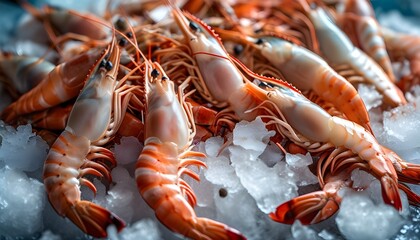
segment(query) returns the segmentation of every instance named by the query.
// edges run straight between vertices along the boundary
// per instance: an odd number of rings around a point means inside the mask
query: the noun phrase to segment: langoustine
[[[182,92],[185,86],[179,86],[178,91],[178,97],[176,96],[173,82],[168,78],[158,64],[154,62],[153,66],[146,66],[146,70],[147,116],[145,120],[145,145],[137,161],[135,175],[138,188],[143,198],[154,211],[158,219],[167,227],[173,231],[193,239],[245,239],[238,231],[223,224],[207,218],[197,217],[192,207],[196,204],[196,197],[190,186],[180,177],[186,174],[199,181],[199,176],[186,166],[206,166],[199,160],[193,159],[193,157],[206,157],[202,153],[191,151],[191,144],[196,131],[190,105],[186,103]]]

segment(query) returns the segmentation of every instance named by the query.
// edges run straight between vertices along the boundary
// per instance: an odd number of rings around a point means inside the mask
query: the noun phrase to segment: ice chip
[[[197,206],[202,207],[209,207],[213,205],[214,203],[213,194],[213,190],[216,186],[209,181],[205,176],[204,173],[204,169],[199,172],[200,181],[196,181],[196,180],[190,177],[185,177],[184,179],[189,185],[193,190],[196,195],[197,199]],[[209,172],[211,179],[211,174],[218,174]],[[237,184],[239,184],[239,181],[237,181]]]
[[[43,232],[41,237],[37,240],[61,240],[62,238],[58,235],[55,234],[49,230],[47,230]]]
[[[133,200],[137,194],[137,187],[134,179],[129,176],[128,172],[125,168],[121,167],[117,167],[113,169],[112,174],[114,181],[114,183],[106,193],[106,195],[103,189],[103,185],[95,180],[94,183],[100,186],[96,198],[92,201],[106,208],[120,217],[125,221],[130,222],[133,217],[133,215],[135,204],[133,204]]]
[[[289,181],[280,177],[278,170],[275,165],[272,169],[259,159],[254,161],[250,160],[251,153],[238,146],[230,146],[229,150],[231,153],[231,161],[239,178],[241,183],[249,193],[255,200],[260,210],[265,213],[269,213],[275,210],[275,208],[283,202],[297,196],[297,187]]]
[[[283,153],[277,145],[270,141],[264,151],[259,157],[267,166],[272,167],[279,162],[284,158],[284,154]]]
[[[221,147],[223,144],[223,138],[219,136],[215,137],[212,137],[206,140],[205,145],[205,153],[210,157],[217,157],[218,154],[221,149]]]
[[[359,169],[356,169],[352,171],[351,175],[351,179],[353,182],[353,188],[367,188],[371,183],[373,181],[376,179],[374,176],[366,172]]]
[[[383,96],[377,91],[373,85],[359,84],[358,87],[358,92],[364,103],[366,108],[368,111],[373,108],[380,106],[382,103]]]
[[[318,233],[318,235],[321,239],[328,240],[334,240],[339,238],[330,232],[324,229],[322,231]]]
[[[291,231],[292,231],[292,233],[293,239],[300,240],[314,240],[319,239],[319,238],[315,230],[312,229],[308,226],[306,226],[302,225],[300,221],[298,220],[293,223]]]
[[[135,240],[139,239],[146,240],[156,240],[161,239],[160,232],[159,230],[156,222],[150,219],[145,218],[134,223],[130,226],[126,227],[119,235],[119,239],[122,240]]]
[[[391,206],[384,204],[375,205],[370,198],[362,194],[354,193],[345,196],[341,204],[339,212],[336,219],[337,226],[346,239],[353,240],[372,240],[379,239],[377,240],[388,239],[397,233],[403,223],[402,218],[399,214],[398,211]]]
[[[267,130],[264,123],[259,116],[254,121],[250,122],[244,121],[237,123],[233,131],[233,141],[234,145],[240,146],[245,149],[253,151],[251,155],[252,159],[256,159],[265,149],[270,137],[274,136],[275,132]]]
[[[221,197],[218,190],[214,192],[215,203],[216,207],[216,219],[228,225],[241,231],[247,238],[252,239],[250,235],[252,235],[259,231],[256,222],[257,221],[256,216],[258,210],[253,199],[249,195],[246,190],[242,188],[241,190],[234,192],[228,192],[227,196]]]
[[[12,168],[24,171],[31,172],[41,168],[45,160],[49,146],[47,144],[43,139],[32,132],[32,128],[30,124],[17,126],[17,129],[9,126],[0,127],[0,161]]]
[[[310,165],[314,162],[309,152],[305,155],[299,154],[294,154],[286,153],[285,160],[289,167],[289,169],[295,173],[294,177],[295,177],[296,184],[299,186],[306,186],[312,184],[318,183],[318,180],[316,176],[312,173],[308,167]]]
[[[206,163],[209,168],[202,170],[204,171],[204,175],[208,181],[216,185],[219,185],[227,188],[231,191],[236,191],[242,187],[233,167],[230,164],[229,159],[225,156],[221,156],[216,158],[212,157],[213,158],[207,158]]]
[[[115,157],[118,163],[121,164],[128,164],[137,161],[138,157],[140,153],[143,148],[143,144],[139,142],[137,138],[130,136],[128,137],[122,137],[120,143],[121,144],[115,144],[114,149]]]
[[[384,144],[390,147],[395,151],[400,150],[405,150],[417,147],[420,147],[420,142],[418,141],[418,137],[420,134],[420,109],[412,104],[407,104],[409,105],[402,106],[392,109],[389,111],[384,112],[384,120],[383,118],[384,131],[387,136],[386,142]]]
[[[45,190],[43,184],[36,180],[27,177],[23,172],[6,167],[0,170],[0,236],[3,236],[11,238],[24,237],[22,238],[29,237],[43,229],[43,224],[42,213],[45,207],[46,199]]]

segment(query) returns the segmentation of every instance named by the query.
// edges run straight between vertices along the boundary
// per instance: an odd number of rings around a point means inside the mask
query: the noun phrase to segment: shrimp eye
[[[260,45],[264,43],[264,40],[260,38],[256,41],[257,46],[258,45]]]
[[[235,54],[236,55],[240,55],[243,51],[244,47],[243,49],[243,46],[238,44],[239,45],[235,45],[233,49],[233,50]]]
[[[99,68],[105,67],[107,61],[104,59],[102,59],[99,65]]]
[[[132,38],[133,36],[132,32],[127,32],[126,35],[128,38]]]
[[[112,62],[108,61],[106,61],[105,66],[104,66],[106,70],[110,71],[113,67],[113,66]]]
[[[128,41],[124,38],[121,38],[118,43],[119,45],[119,46],[123,47],[127,45]]]
[[[190,29],[196,32],[197,31],[200,29],[199,26],[195,23],[196,22],[190,21],[189,25]]]
[[[158,70],[157,69],[153,69],[151,73],[152,78],[157,78],[159,75],[160,74]]]
[[[114,24],[117,29],[121,31],[125,31],[128,27],[126,22],[123,18],[119,17],[119,19],[118,17]]]

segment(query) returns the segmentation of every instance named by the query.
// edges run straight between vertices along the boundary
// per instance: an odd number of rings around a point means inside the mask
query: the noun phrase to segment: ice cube
[[[207,180],[213,184],[219,185],[229,189],[229,191],[237,191],[240,187],[240,182],[236,174],[234,168],[230,164],[229,159],[225,156],[220,156],[218,157],[207,158],[206,163],[208,168],[203,170],[204,174]]]
[[[223,145],[223,138],[219,136],[215,137],[212,137],[206,140],[205,145],[205,153],[206,153],[208,157],[217,157],[217,156],[221,150],[221,146]]]
[[[43,232],[41,237],[37,240],[61,240],[62,238],[58,235],[55,234],[49,230],[47,230]]]
[[[318,235],[315,230],[312,229],[308,226],[306,226],[302,225],[300,221],[298,220],[293,223],[291,231],[292,231],[292,233],[293,239],[300,240],[314,240],[319,239]]]
[[[16,237],[28,238],[34,234],[42,230],[43,226],[42,215],[46,202],[45,190],[43,184],[37,180],[29,178],[23,172],[7,167],[0,169],[0,236],[4,236],[7,238],[18,238]]]
[[[95,199],[92,201],[104,207],[115,214],[120,217],[127,222],[132,221],[135,205],[133,201],[138,193],[137,187],[134,178],[130,177],[128,172],[125,168],[121,167],[115,167],[112,172],[112,176],[115,183],[111,186],[109,191],[105,194],[104,190],[104,186],[95,179],[94,183],[98,186],[98,192]]]
[[[145,219],[140,220],[127,227],[119,234],[118,239],[121,240],[135,240],[139,239],[146,240],[156,240],[161,239],[160,232],[159,230],[156,222],[150,219],[145,218]]]
[[[115,157],[117,162],[124,165],[136,162],[140,153],[143,148],[143,144],[139,142],[137,138],[130,136],[128,137],[122,137],[120,141],[120,144],[115,144],[114,149]]]
[[[248,151],[238,146],[230,146],[229,150],[231,153],[231,161],[239,178],[241,183],[255,200],[260,210],[267,214],[275,210],[278,205],[285,201],[297,196],[297,189],[296,185],[280,177],[278,167],[276,164],[272,169],[259,159],[253,161],[251,160],[252,150]]]
[[[41,137],[37,136],[32,132],[32,128],[30,124],[18,126],[17,129],[9,126],[0,127],[0,161],[12,168],[24,171],[34,171],[42,167],[45,160],[49,146],[47,144]]]
[[[253,122],[242,121],[236,124],[233,133],[233,143],[234,145],[243,147],[244,149],[251,150],[251,159],[254,159],[264,152],[265,149],[270,137],[274,136],[275,132],[267,130],[264,123],[259,116]]]
[[[272,167],[279,162],[284,158],[284,154],[283,153],[277,145],[270,141],[264,151],[259,157],[267,166]]]
[[[377,91],[373,85],[359,84],[358,87],[358,92],[364,103],[366,108],[368,111],[373,108],[380,106],[382,103],[383,96]]]
[[[396,209],[389,205],[383,204],[379,204],[375,205],[370,198],[365,195],[356,193],[351,194],[347,194],[342,201],[339,212],[336,219],[336,222],[340,231],[346,239],[353,240],[351,239],[360,240],[388,239],[396,234],[403,224],[402,218]]]
[[[420,144],[418,140],[418,136],[420,135],[420,110],[415,106],[411,104],[398,107],[384,113],[384,119],[383,121],[385,133],[387,134],[387,140],[385,145],[391,147],[395,151],[399,150],[399,151],[413,148],[420,147]]]
[[[312,184],[318,183],[318,180],[316,176],[312,173],[308,167],[310,165],[314,162],[309,152],[305,155],[299,154],[294,154],[286,153],[285,160],[289,167],[289,169],[295,173],[295,180],[297,185],[300,186],[306,186]]]

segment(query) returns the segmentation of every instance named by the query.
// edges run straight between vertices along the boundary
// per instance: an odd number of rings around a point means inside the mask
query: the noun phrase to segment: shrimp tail
[[[107,236],[107,227],[114,224],[118,231],[122,230],[125,226],[125,222],[114,214],[102,207],[91,202],[81,200],[83,201],[78,201],[70,211],[68,211],[66,217],[67,217],[82,230],[86,233],[94,237],[102,238]]]
[[[337,195],[333,197],[323,190],[315,192],[300,196],[289,201],[284,203],[277,207],[276,211],[269,215],[272,220],[286,224],[293,224],[294,220],[299,220],[303,224],[314,224],[322,221],[332,216],[338,211],[341,198],[338,198]]]
[[[408,200],[411,205],[420,206],[420,196],[418,195],[410,189],[407,185],[400,183],[399,182],[399,186],[398,184],[400,190],[404,191],[404,192],[407,196]]]
[[[402,210],[402,204],[399,192],[398,183],[392,178],[388,175],[384,175],[381,179],[382,196],[385,203],[394,206],[394,208],[400,211]]]
[[[200,234],[204,235],[210,239],[223,239],[240,240],[244,240],[247,238],[241,234],[238,230],[231,228],[224,224],[207,218],[197,218],[197,225],[196,223],[197,228],[192,231],[198,231],[201,233]]]
[[[406,167],[401,170],[401,172],[397,172],[398,176],[398,180],[406,183],[419,184],[420,182],[420,164],[406,163]]]

